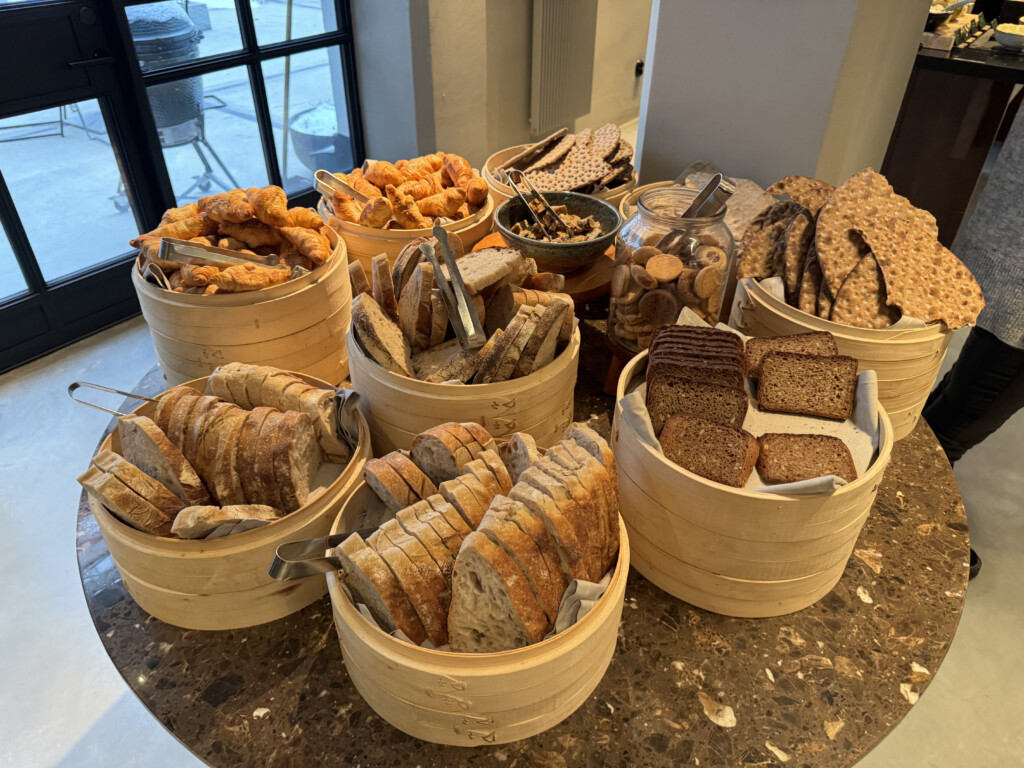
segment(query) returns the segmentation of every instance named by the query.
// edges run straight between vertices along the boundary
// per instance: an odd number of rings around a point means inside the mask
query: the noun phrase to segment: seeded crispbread
[[[805,176],[791,175],[776,182],[767,189],[765,193],[772,195],[786,194],[809,210],[812,215],[816,215],[830,197],[835,188],[826,182]]]
[[[804,265],[809,247],[814,238],[814,223],[812,215],[808,210],[795,216],[788,226],[784,235],[779,242],[779,264],[785,284],[785,291],[787,298],[794,297],[798,294],[800,286],[801,270]]]
[[[834,322],[864,328],[882,328],[890,326],[900,318],[900,310],[886,305],[887,293],[880,269],[874,255],[869,253],[863,257],[841,286],[831,308],[830,319]]]
[[[829,292],[827,284],[823,280],[820,286],[816,302],[816,314],[823,319],[827,319],[830,317],[833,300]]]
[[[796,306],[801,310],[812,315],[816,314],[816,303],[818,293],[821,287],[822,279],[820,266],[817,257],[813,238],[805,258],[798,294],[796,298]]]
[[[550,150],[546,152],[530,166],[526,169],[526,173],[530,173],[542,169],[550,167],[566,156],[575,142],[576,138],[575,134],[569,134],[560,139]]]
[[[518,163],[538,155],[550,146],[564,137],[567,133],[567,128],[561,128],[546,138],[534,144],[528,146],[498,167],[496,170],[507,169],[515,167]]]
[[[607,161],[613,166],[619,166],[624,163],[628,163],[632,160],[634,153],[634,149],[631,144],[620,136],[619,142],[615,152]]]
[[[737,278],[767,278],[773,276],[773,257],[776,246],[785,233],[789,219],[775,221],[762,228],[749,228],[743,239],[743,249],[737,271]]]
[[[596,130],[593,134],[593,138],[590,149],[592,154],[606,160],[615,154],[621,138],[621,132],[618,126],[613,123],[606,123]]]

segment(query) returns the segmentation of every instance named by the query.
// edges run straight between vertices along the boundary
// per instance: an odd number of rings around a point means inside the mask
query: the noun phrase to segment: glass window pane
[[[263,45],[335,31],[339,28],[335,11],[335,0],[249,0],[253,15],[258,45]]]
[[[0,301],[27,290],[27,285],[6,235],[4,229],[0,226]]]
[[[48,282],[131,251],[128,241],[137,235],[139,230],[126,195],[123,181],[98,102],[90,100],[0,120],[0,170],[3,174],[43,275]]]
[[[262,65],[271,116],[275,131],[275,142],[285,190],[290,193],[313,185],[313,175],[317,169],[344,171],[351,169],[353,162],[347,113],[345,87],[339,50],[335,46],[271,60]]]
[[[164,0],[128,7],[125,10],[136,53],[144,72],[196,59],[240,50],[242,46],[234,0],[209,0],[205,2],[184,2],[180,0]]]
[[[245,67],[237,67],[148,87],[147,92],[175,195],[180,205],[204,195],[238,187],[266,186],[268,179],[249,78]]]

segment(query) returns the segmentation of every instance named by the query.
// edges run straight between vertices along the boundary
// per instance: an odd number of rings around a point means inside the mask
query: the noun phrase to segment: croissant
[[[302,254],[307,257],[316,265],[321,265],[330,257],[332,249],[328,238],[318,231],[296,227],[282,227],[279,232]]]
[[[339,192],[334,192],[332,205],[335,215],[342,220],[352,222],[357,222],[362,212],[364,205],[349,195]]]
[[[241,265],[234,265],[216,273],[209,278],[210,284],[217,286],[221,291],[230,292],[238,292],[258,290],[287,281],[290,277],[290,270],[264,267],[250,263]]]
[[[397,187],[398,189],[417,200],[442,192],[444,187],[441,181],[441,175],[438,171],[427,175],[420,179],[407,181]]]
[[[324,222],[316,211],[310,208],[295,207],[288,210],[288,214],[289,220],[286,226],[301,227],[312,229],[319,229],[324,226]]]
[[[254,208],[247,199],[246,191],[240,190],[233,190],[226,193],[203,197],[198,200],[199,211],[207,214],[210,218],[222,223],[227,222],[239,223],[253,219],[256,215]]]
[[[472,169],[468,161],[464,158],[458,155],[446,153],[442,170],[443,176],[447,176],[453,186],[463,189],[473,177]]]
[[[391,163],[386,161],[377,161],[371,165],[364,174],[365,180],[380,188],[385,188],[388,184],[398,186],[404,182],[406,178],[400,170]]]
[[[371,199],[383,196],[381,191],[378,187],[366,180],[361,169],[357,168],[347,174],[336,174],[336,176],[346,182],[355,189]]]
[[[483,204],[486,200],[489,193],[488,186],[485,180],[480,177],[472,177],[463,190],[466,194],[467,202],[471,205],[478,206]]]
[[[180,263],[162,260],[158,256],[159,247],[161,242],[161,238],[150,235],[142,235],[132,242],[137,242],[137,246],[143,261],[143,267],[147,262],[152,263],[160,269],[166,274],[170,275],[179,269],[181,265]]]
[[[277,229],[268,226],[257,220],[253,220],[242,223],[222,222],[218,228],[221,235],[232,237],[242,242],[251,248],[262,246],[273,246],[281,243],[281,237]]]
[[[392,207],[390,201],[385,197],[381,197],[373,200],[364,206],[362,211],[358,219],[358,223],[364,226],[376,228],[382,228],[392,218]]]
[[[456,220],[460,220],[466,218],[471,214],[468,203],[465,203],[457,210],[452,218]]]
[[[182,293],[211,295],[217,293],[218,287],[214,285],[187,287],[183,286],[183,281],[181,269],[172,273],[169,278],[170,287],[173,292]]]
[[[207,226],[207,218],[199,213],[188,218],[162,224],[150,232],[133,239],[130,243],[133,247],[140,247],[141,237],[150,236],[158,238],[167,237],[175,239],[188,240],[203,234]]]
[[[422,179],[441,169],[444,161],[444,157],[443,153],[435,153],[405,161],[399,161],[396,166],[407,180],[413,181]]]
[[[262,188],[248,188],[245,193],[247,202],[251,205],[255,213],[256,218],[265,223],[272,226],[289,226],[290,220],[287,205],[287,198],[283,189],[272,185]]]
[[[421,199],[417,203],[420,213],[426,216],[452,218],[462,205],[466,203],[466,195],[456,187],[452,187],[434,195]]]
[[[205,286],[210,284],[212,277],[220,273],[220,268],[212,265],[204,265],[182,264],[180,271],[181,275],[182,287],[187,288]]]
[[[293,246],[289,245],[282,250],[280,264],[290,269],[296,266],[300,266],[308,270],[312,270],[315,266],[311,259],[303,255]]]
[[[216,243],[217,247],[230,250],[243,250],[247,244],[233,237],[228,236],[219,238]]]
[[[386,188],[386,194],[392,205],[393,218],[400,228],[407,229],[430,228],[432,224],[431,220],[422,215],[415,200],[410,196],[400,191],[394,186],[389,184]]]
[[[183,206],[169,209],[165,212],[160,222],[161,225],[192,217],[199,213],[198,205],[194,201]]]

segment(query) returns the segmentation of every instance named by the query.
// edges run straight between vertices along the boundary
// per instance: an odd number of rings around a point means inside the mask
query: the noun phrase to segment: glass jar
[[[608,335],[615,343],[634,351],[646,350],[654,331],[665,325],[674,324],[681,310],[686,306],[713,326],[718,322],[727,288],[728,276],[733,274],[734,244],[731,232],[724,222],[726,207],[712,216],[696,218],[680,218],[699,191],[676,186],[649,190],[640,195],[635,215],[623,225],[616,239],[615,269],[612,278]]]

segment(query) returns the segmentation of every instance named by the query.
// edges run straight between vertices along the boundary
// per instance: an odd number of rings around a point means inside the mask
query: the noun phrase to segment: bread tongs
[[[275,557],[268,570],[268,574],[276,580],[287,581],[344,570],[341,560],[338,556],[331,554],[332,550],[341,545],[353,532],[344,532],[307,540],[290,542],[279,545],[276,550]],[[364,539],[378,531],[377,527],[371,527],[354,532]]]
[[[318,170],[315,174],[316,187],[319,192],[328,197],[333,197],[333,192],[338,192],[349,195],[358,201],[365,204],[369,202],[369,197],[359,191],[333,174],[325,170]]]
[[[275,254],[264,256],[253,254],[244,254],[238,251],[200,244],[195,242],[163,237],[159,247],[158,258],[165,261],[194,265],[211,265],[215,266],[247,264],[251,263],[272,268],[279,268],[280,257]]]
[[[449,279],[445,278],[440,264],[437,259],[433,245],[429,243],[421,243],[419,249],[433,268],[436,285],[448,310],[449,316],[457,337],[463,349],[469,350],[481,347],[486,343],[487,338],[470,294],[466,288],[448,239],[448,234],[441,224],[435,223],[432,231],[448,271]]]

